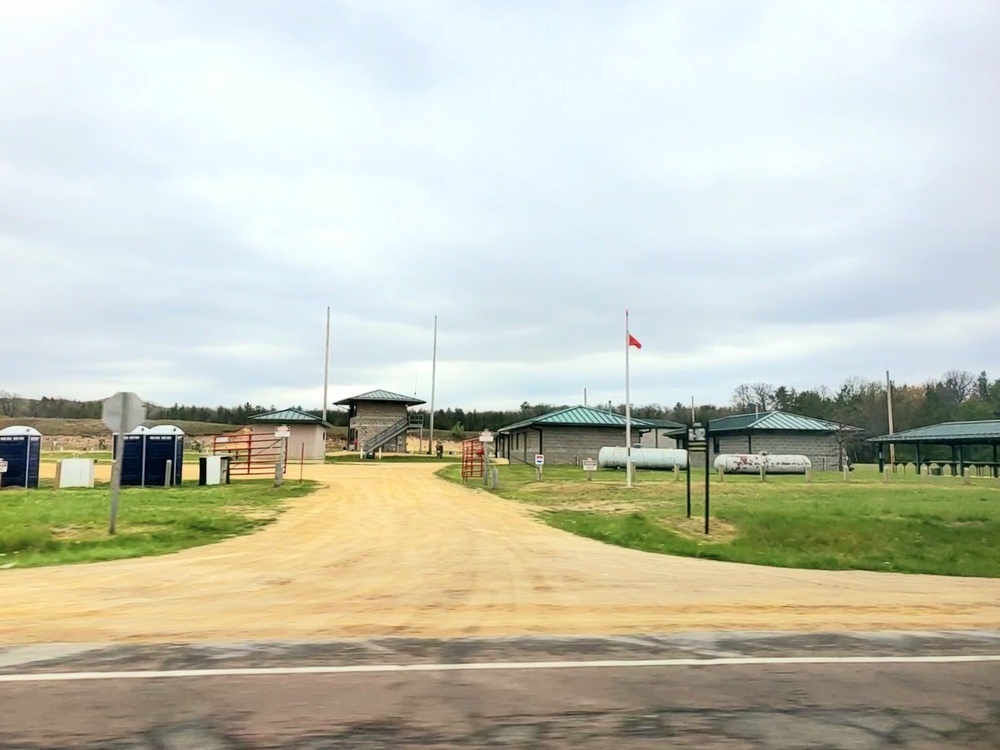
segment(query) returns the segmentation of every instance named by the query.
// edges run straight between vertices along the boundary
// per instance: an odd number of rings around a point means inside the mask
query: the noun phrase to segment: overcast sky
[[[90,399],[129,389],[156,403],[321,405],[326,306],[332,306],[330,400],[378,387],[430,398],[433,318],[439,316],[436,406],[512,409],[523,401],[564,403],[624,400],[624,310],[643,348],[631,354],[633,403],[727,402],[737,384],[762,380],[801,388],[839,383],[851,376],[921,381],[951,368],[1000,371],[1000,4],[994,0],[813,2],[649,1],[163,0],[0,0],[0,390]]]

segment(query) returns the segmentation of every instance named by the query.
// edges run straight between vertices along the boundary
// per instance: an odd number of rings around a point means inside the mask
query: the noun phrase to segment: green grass
[[[272,522],[281,511],[284,501],[306,495],[318,487],[314,482],[288,482],[276,489],[271,480],[240,480],[229,485],[168,488],[122,488],[115,536],[108,536],[109,492],[107,483],[94,489],[55,489],[48,485],[36,490],[11,489],[0,492],[0,568],[18,568],[119,559],[163,554],[248,533]]]
[[[391,463],[425,463],[429,462],[446,463],[455,463],[460,461],[462,457],[455,455],[446,455],[439,459],[434,455],[429,456],[425,454],[387,455],[380,458],[362,460],[357,453],[337,455],[329,455],[325,458],[327,463],[355,463],[366,464]]]
[[[601,471],[589,482],[580,467],[546,467],[543,482],[535,482],[533,466],[501,466],[499,495],[533,506],[541,519],[552,526],[600,541],[646,551],[775,566],[822,569],[851,569],[991,577],[1000,577],[1000,481],[976,478],[967,486],[959,478],[935,477],[925,480],[899,474],[885,484],[873,467],[859,466],[846,483],[837,472],[817,473],[811,485],[801,476],[769,477],[765,484],[757,477],[728,475],[722,483],[713,474],[711,489],[711,536],[703,533],[704,472],[692,471],[692,518],[687,518],[684,474],[676,483],[672,473],[637,472],[634,488],[626,488],[623,471]],[[438,473],[447,480],[460,482],[460,467],[452,466]],[[469,486],[482,488],[481,480],[470,480]]]

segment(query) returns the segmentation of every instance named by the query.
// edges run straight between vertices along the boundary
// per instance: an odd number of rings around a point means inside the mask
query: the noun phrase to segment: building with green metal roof
[[[709,448],[712,456],[723,454],[753,454],[758,453],[804,455],[810,459],[814,470],[831,470],[840,468],[847,459],[846,448],[847,441],[861,432],[860,428],[816,418],[777,411],[766,411],[721,417],[709,421],[708,430],[711,441]]]
[[[614,412],[585,406],[574,406],[553,411],[508,425],[497,431],[494,443],[494,450],[497,456],[506,458],[512,463],[534,463],[535,454],[544,454],[546,464],[580,464],[587,458],[597,459],[600,448],[625,446],[625,417]],[[644,434],[668,427],[682,429],[682,425],[662,420],[656,421],[632,418],[632,444],[638,444]]]
[[[254,415],[248,418],[249,423],[259,423],[282,424],[292,425],[293,424],[307,424],[320,425],[326,428],[331,426],[322,420],[322,418],[304,411],[293,408],[288,408]]]
[[[913,446],[917,473],[932,464],[950,467],[953,473],[962,475],[966,466],[984,468],[995,478],[1000,472],[1000,462],[997,457],[1000,444],[1000,420],[981,420],[977,421],[946,422],[911,429],[871,438],[867,441],[879,446],[879,469],[884,470],[884,445]],[[949,448],[951,453],[951,460],[932,459],[928,454],[932,446]],[[988,448],[992,459],[976,460],[972,453],[975,448]]]
[[[321,461],[325,459],[328,430],[332,427],[320,417],[295,408],[288,408],[254,415],[248,418],[251,432],[256,435],[272,435],[277,427],[288,426],[290,434],[287,440],[287,459],[292,460]]]
[[[336,401],[334,405],[347,406],[349,419],[348,446],[367,455],[378,450],[401,453],[407,452],[407,436],[411,430],[423,428],[423,415],[410,415],[409,407],[425,404],[424,400],[381,389],[377,389]]]

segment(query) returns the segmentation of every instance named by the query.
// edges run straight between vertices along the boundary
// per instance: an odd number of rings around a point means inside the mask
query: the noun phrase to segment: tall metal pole
[[[711,474],[709,460],[709,442],[710,438],[709,431],[709,423],[707,419],[704,424],[705,430],[705,446],[704,450],[705,458],[705,475],[704,498],[704,532],[707,536],[710,532],[710,478]]]
[[[886,371],[887,397],[888,426],[889,434],[894,434],[894,426],[892,402],[892,389],[889,371]],[[890,464],[895,472],[895,448],[894,443],[890,443],[889,447],[890,453]]]
[[[433,344],[432,363],[432,376],[431,389],[429,439],[429,445],[428,454],[432,453],[432,446],[434,442],[435,397],[436,377],[436,360],[437,338],[437,315],[434,315],[434,322]]]
[[[626,325],[625,350],[625,413],[626,449],[626,475],[627,487],[632,487],[631,433],[630,390],[629,353],[630,347],[628,317],[628,312],[626,309],[625,321]]]
[[[124,457],[124,442],[127,425],[125,398],[122,393],[120,402],[121,416],[119,422],[117,455],[114,459],[112,467],[110,502],[109,535],[115,536],[116,532],[116,524],[120,498],[122,472]]]
[[[588,389],[584,388],[583,395],[584,397],[583,404],[586,408],[587,404],[587,390]]]
[[[691,479],[691,465],[692,463],[691,438],[694,422],[686,432],[687,436],[685,439],[685,447],[687,451],[686,472],[686,506],[687,518],[692,518]]]
[[[327,420],[329,369],[330,333],[330,306],[327,307],[326,326],[325,351],[324,380],[322,418],[325,423]]]

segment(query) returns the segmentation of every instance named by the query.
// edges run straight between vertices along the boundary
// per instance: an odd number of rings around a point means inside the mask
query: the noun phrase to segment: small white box
[[[93,488],[95,481],[95,459],[64,459],[59,462],[59,488]]]
[[[220,485],[222,482],[222,456],[204,456],[200,458],[204,463],[204,479],[203,483],[206,485]]]

